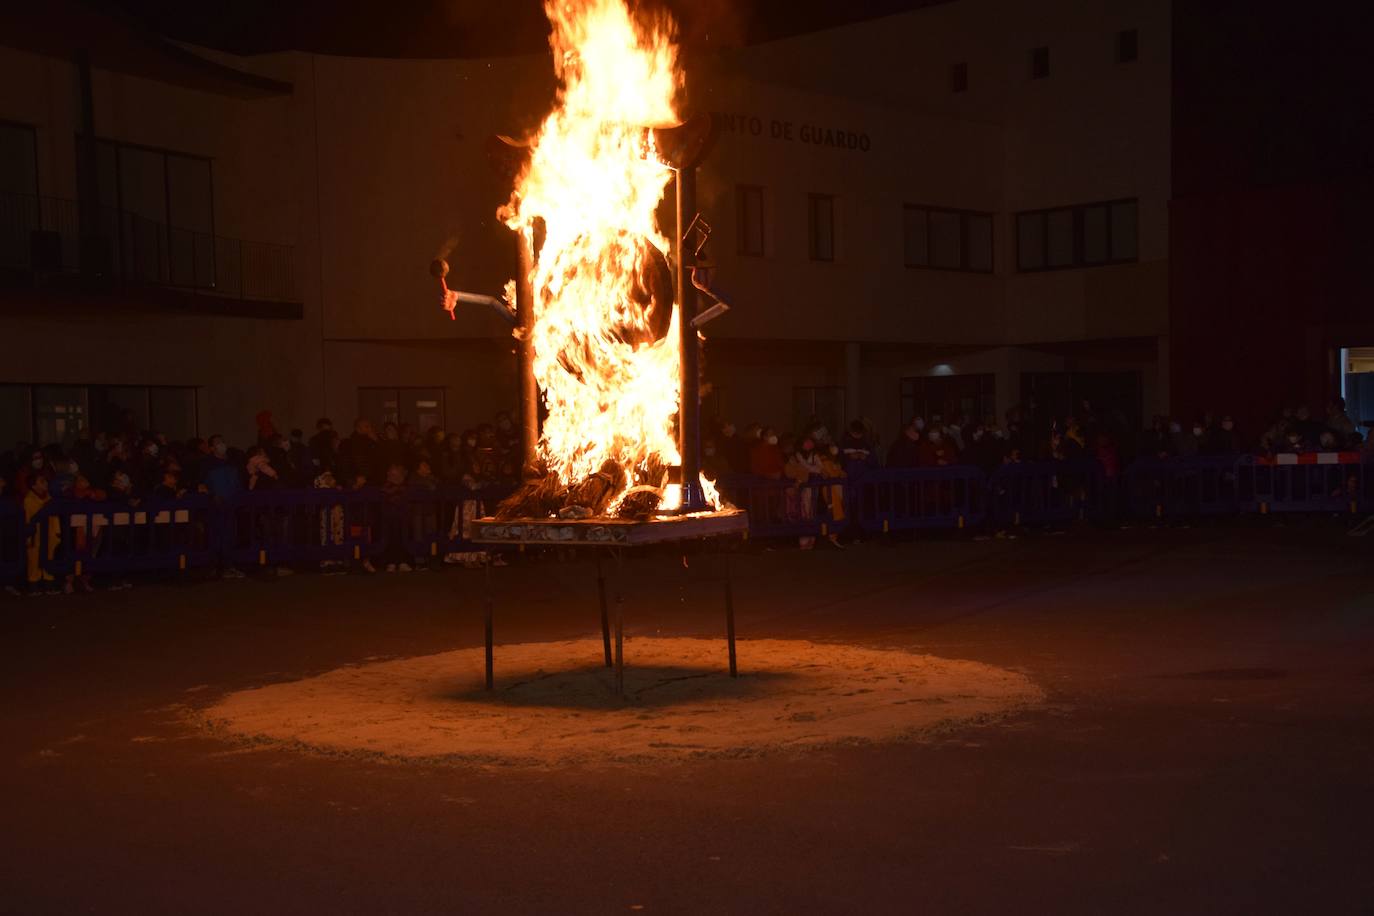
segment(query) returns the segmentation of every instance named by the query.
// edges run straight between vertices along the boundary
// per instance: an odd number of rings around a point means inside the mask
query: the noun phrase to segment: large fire
[[[667,313],[669,241],[659,229],[655,214],[673,175],[655,152],[652,127],[678,123],[674,99],[682,83],[670,20],[639,21],[620,0],[546,0],[554,63],[560,86],[556,103],[533,139],[530,158],[500,216],[533,246],[542,230],[542,242],[532,276],[534,373],[548,410],[539,445],[540,456],[563,485],[575,485],[613,463],[622,472],[611,509],[635,483],[662,486],[663,469],[680,461],[674,421],[680,404],[678,310]],[[660,508],[672,508],[676,496],[669,492]]]

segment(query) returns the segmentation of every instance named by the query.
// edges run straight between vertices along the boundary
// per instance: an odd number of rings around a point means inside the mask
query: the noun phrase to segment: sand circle
[[[613,762],[749,755],[843,743],[905,740],[939,728],[999,715],[1044,699],[1042,691],[1023,674],[973,661],[948,659],[896,650],[771,639],[739,641],[740,677],[728,677],[724,640],[638,637],[626,641],[625,697],[615,694],[613,673],[602,665],[601,639],[496,646],[496,690],[484,691],[482,647],[342,667],[314,677],[235,692],[203,711],[205,725],[221,735],[288,744],[312,750],[410,760],[546,765],[575,762]]]

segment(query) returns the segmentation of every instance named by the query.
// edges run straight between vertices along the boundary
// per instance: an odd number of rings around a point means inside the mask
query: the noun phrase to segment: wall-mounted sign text
[[[853,151],[868,152],[871,148],[871,139],[866,132],[808,122],[796,123],[790,120],[764,119],[758,116],[738,113],[712,112],[718,132],[740,134],[756,137],[767,137],[774,140],[796,142]]]

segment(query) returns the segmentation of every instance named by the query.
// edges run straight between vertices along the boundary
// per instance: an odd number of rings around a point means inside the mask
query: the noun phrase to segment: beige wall
[[[179,315],[130,304],[102,308],[11,294],[0,317],[0,333],[7,342],[0,383],[199,386],[200,431],[249,436],[255,411],[268,407],[287,422],[316,411],[321,395],[317,299],[307,296],[304,320],[254,320],[204,315]],[[92,76],[96,131],[100,137],[212,157],[217,234],[285,245],[301,243],[301,169],[291,139],[299,112],[292,97],[235,98],[95,69]],[[76,67],[72,62],[0,47],[0,118],[31,124],[36,128],[40,189],[45,196],[76,199],[75,138],[81,125]]]
[[[1015,399],[1021,371],[1065,365],[1028,345],[1148,337],[1167,336],[1167,266],[1169,4],[1152,0],[1015,2],[1011,0],[961,0],[929,9],[734,52],[712,52],[691,60],[689,95],[695,109],[760,119],[762,132],[724,131],[700,176],[699,205],[716,230],[710,250],[719,265],[717,281],[738,307],[706,329],[723,347],[708,368],[737,418],[787,415],[793,385],[846,384],[845,341],[908,347],[908,359],[861,367],[863,413],[896,424],[896,380],[944,362],[959,372],[997,372],[999,411]],[[526,134],[553,99],[550,66],[545,56],[470,61],[380,60],[284,54],[246,60],[216,53],[220,62],[292,82],[291,95],[237,99],[97,70],[95,82],[97,129],[104,136],[213,157],[217,232],[292,245],[305,304],[302,321],[269,321],[169,315],[0,315],[4,334],[63,341],[60,350],[17,353],[1,380],[202,385],[202,431],[247,427],[259,406],[301,425],[324,413],[348,423],[361,386],[447,384],[450,425],[486,418],[499,404],[509,369],[508,328],[478,308],[445,321],[427,265],[448,248],[456,287],[497,294],[514,270],[512,237],[494,216],[509,191],[487,163],[486,140],[493,133]],[[1134,196],[1140,200],[1140,263],[1092,269],[1017,275],[1013,231],[1016,210]],[[75,198],[76,79],[71,62],[0,49],[0,117],[38,125],[43,193]],[[901,204],[906,202],[994,212],[995,273],[988,275],[904,268]],[[765,186],[768,248],[761,259],[736,255],[735,185]],[[807,258],[806,194],[836,195],[837,257],[831,264]],[[801,142],[802,125],[862,132],[869,150],[838,149]],[[1114,64],[1113,35],[1120,28],[1140,29],[1140,61]],[[1051,46],[1051,78],[1026,80],[1029,47]],[[949,65],[969,63],[970,91],[949,92]],[[772,137],[774,122],[792,124],[793,140]]]

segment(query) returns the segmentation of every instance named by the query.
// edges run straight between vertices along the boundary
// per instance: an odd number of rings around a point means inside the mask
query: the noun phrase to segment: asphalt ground
[[[482,642],[483,572],[463,569],[377,577],[304,575],[219,582],[178,580],[96,595],[0,601],[0,811],[0,913],[1353,913],[1374,909],[1374,539],[1348,538],[1338,523],[1245,528],[1085,530],[1012,540],[935,539],[808,553],[752,545],[733,561],[740,638],[785,637],[904,648],[1026,672],[1050,694],[1044,706],[998,721],[943,731],[916,742],[672,763],[536,769],[389,762],[224,741],[196,727],[193,713],[226,693],[376,659],[434,653]],[[568,639],[596,631],[595,571],[590,563],[524,559],[492,572],[498,643]],[[626,561],[628,632],[708,636],[722,631],[720,557],[658,554]]]

